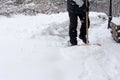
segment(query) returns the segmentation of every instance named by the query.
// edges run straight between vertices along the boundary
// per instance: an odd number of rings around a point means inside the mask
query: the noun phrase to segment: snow
[[[81,6],[85,3],[81,0],[72,0],[78,5],[80,6],[78,7],[83,7]]]
[[[88,46],[82,46],[66,47],[68,38],[68,30],[69,20],[68,15],[65,11],[65,13],[54,14],[50,15],[41,14],[34,16],[32,16],[16,15],[10,18],[8,18],[0,16],[0,49],[0,80],[120,80],[120,62],[119,64],[120,58],[119,49],[120,45],[114,41],[111,35],[110,30],[111,29],[107,29],[107,16],[103,13],[91,12],[90,15],[91,26],[89,30],[89,38],[90,44],[97,43],[99,43],[103,46],[94,46],[96,45]],[[83,42],[79,39],[78,38],[79,44],[83,44]],[[80,22],[79,25],[81,25]]]
[[[117,25],[120,25],[120,17],[114,17],[112,20],[113,23]]]

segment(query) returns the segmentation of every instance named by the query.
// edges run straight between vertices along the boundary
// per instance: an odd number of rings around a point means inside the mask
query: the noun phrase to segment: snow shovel
[[[86,10],[86,44],[77,45],[80,46],[86,46],[95,45],[100,46],[102,45],[98,43],[90,44],[89,45],[88,38],[88,17],[89,13],[88,15],[88,10]],[[86,7],[87,9],[88,7],[88,0],[85,1]]]
[[[86,45],[88,45],[88,17],[89,13],[88,15],[88,10],[86,10]],[[85,5],[86,3],[86,8],[88,8],[88,0],[84,1],[86,2]]]

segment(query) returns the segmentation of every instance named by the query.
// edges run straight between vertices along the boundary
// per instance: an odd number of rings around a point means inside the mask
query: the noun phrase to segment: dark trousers
[[[86,13],[84,12],[85,13],[77,14],[73,13],[69,13],[70,22],[69,27],[69,35],[71,44],[76,45],[77,43],[77,31],[78,21],[78,17],[80,19],[81,23],[80,33],[79,36],[85,36],[86,34]],[[88,28],[90,24],[89,18],[88,19]]]

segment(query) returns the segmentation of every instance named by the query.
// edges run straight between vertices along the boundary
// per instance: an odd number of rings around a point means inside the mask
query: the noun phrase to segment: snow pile
[[[34,16],[29,16],[17,15],[11,18],[1,17],[0,20],[0,26],[1,24],[0,31],[0,80],[120,80],[120,66],[119,62],[120,58],[119,49],[120,45],[114,42],[114,40],[112,39],[110,31],[107,28],[107,20],[106,22],[107,17],[105,14],[101,13],[97,13],[91,12],[90,14],[91,26],[89,30],[89,37],[90,43],[94,43],[98,42],[102,45],[101,47],[97,46],[83,46],[65,47],[68,39],[68,33],[67,35],[68,30],[69,20],[67,13],[54,14],[50,15],[41,14]],[[82,40],[78,40],[80,44],[82,44]]]

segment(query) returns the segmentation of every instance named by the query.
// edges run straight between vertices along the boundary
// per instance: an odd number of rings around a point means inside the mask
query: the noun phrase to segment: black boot
[[[70,41],[70,45],[73,46],[77,45],[77,39],[75,38],[71,38]]]
[[[86,44],[87,43],[86,40],[86,36],[79,36],[80,39]],[[88,42],[89,44],[89,41]]]

